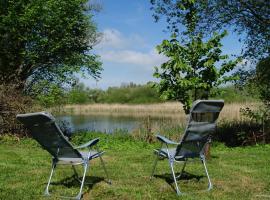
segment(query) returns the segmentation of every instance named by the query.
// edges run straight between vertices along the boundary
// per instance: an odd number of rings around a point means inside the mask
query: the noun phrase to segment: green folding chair
[[[160,135],[155,136],[161,143],[161,148],[154,150],[157,156],[154,162],[151,178],[153,177],[155,172],[157,163],[159,159],[168,159],[175,185],[177,194],[179,195],[183,193],[179,189],[177,182],[177,179],[180,178],[183,173],[187,163],[188,159],[200,158],[204,167],[206,175],[208,179],[208,190],[212,189],[212,184],[208,172],[206,165],[205,154],[205,149],[206,145],[210,140],[211,134],[215,132],[216,126],[216,122],[221,111],[224,105],[224,100],[198,100],[194,102],[192,107],[190,111],[189,120],[183,136],[179,142],[172,141]],[[183,166],[180,175],[176,176],[174,169],[174,163],[183,163]],[[174,145],[174,148],[169,148],[169,145]]]
[[[71,165],[77,178],[81,183],[80,189],[78,195],[74,197],[69,197],[67,198],[81,199],[83,187],[85,182],[85,177],[89,167],[89,163],[92,159],[96,158],[100,158],[101,163],[104,170],[109,183],[111,183],[108,177],[108,173],[105,166],[102,156],[104,152],[99,150],[97,144],[99,142],[99,138],[96,138],[82,145],[75,147],[67,140],[58,126],[55,121],[54,117],[48,113],[44,112],[39,112],[35,113],[19,114],[15,117],[28,128],[33,138],[46,150],[52,155],[52,167],[48,182],[45,191],[45,195],[50,195],[49,188],[53,174],[57,164]],[[82,179],[80,179],[76,170],[74,166],[82,165],[84,169]],[[81,149],[89,149],[86,151],[78,151]]]

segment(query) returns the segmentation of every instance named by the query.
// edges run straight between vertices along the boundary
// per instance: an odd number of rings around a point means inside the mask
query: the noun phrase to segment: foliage
[[[131,135],[127,133],[123,133],[123,132],[118,130],[110,134],[106,134],[99,132],[91,132],[83,131],[77,132],[71,136],[71,142],[77,145],[83,144],[87,142],[92,138],[100,138],[101,143],[104,150],[108,149],[115,148],[119,150],[124,150],[128,148],[137,149],[143,148],[141,147],[149,145],[145,141],[141,141],[141,144],[138,145],[138,141]]]
[[[179,121],[177,122],[173,121],[175,116],[170,117],[173,119],[165,118],[158,118],[158,119],[150,115],[149,115],[142,118],[141,122],[137,128],[133,129],[131,133],[133,138],[136,140],[146,142],[150,144],[155,142],[156,141],[155,136],[159,133],[163,134],[162,135],[175,141],[177,141],[182,137],[184,132],[185,132],[185,122],[183,123],[184,122],[179,123]]]
[[[243,49],[245,52],[244,56],[246,56],[257,59],[269,55],[270,27],[270,5],[268,1],[242,1],[234,0],[230,1],[224,0],[215,0],[211,1],[197,0],[198,1],[190,0],[186,1],[180,0],[150,0],[152,4],[153,15],[156,21],[160,20],[160,18],[165,17],[168,24],[168,29],[175,33],[179,33],[184,31],[182,25],[187,23],[186,16],[186,10],[184,9],[187,4],[194,4],[198,13],[198,25],[196,28],[199,32],[203,31],[205,35],[208,35],[214,31],[219,31],[225,28],[231,27],[236,32],[240,34],[246,45]]]
[[[242,114],[248,117],[252,120],[254,121],[261,126],[263,137],[265,141],[265,137],[270,137],[270,84],[270,71],[269,67],[270,63],[270,57],[263,59],[257,64],[256,68],[256,72],[255,76],[254,76],[248,80],[246,84],[250,84],[250,82],[254,82],[252,84],[256,86],[259,92],[259,96],[260,100],[265,104],[256,109],[257,110],[252,110],[249,108],[245,108],[241,110]]]
[[[197,5],[205,4],[200,1],[190,0],[150,0],[152,6],[150,9],[154,11],[153,16],[156,22],[157,22],[163,17],[165,17],[167,26],[166,27],[170,32],[176,35],[184,35],[188,32],[192,32],[197,30],[197,25],[200,20],[199,15],[198,17],[199,6]]]
[[[232,85],[228,85],[228,86],[225,87],[225,86],[213,89],[213,94],[211,97],[211,98],[216,99],[223,99],[226,103],[245,102],[258,102],[259,100],[259,95],[257,90],[255,87],[253,91],[252,88],[247,87],[239,88]]]
[[[221,142],[230,147],[244,146],[264,143],[270,141],[270,137],[266,138],[267,140],[263,136],[262,130],[260,124],[259,124],[254,121],[221,121],[218,125],[217,129],[216,134],[213,135],[213,141]]]
[[[194,2],[188,0],[183,2],[183,4],[179,5],[179,10],[182,10],[185,20],[186,31],[180,39],[182,39],[181,43],[174,33],[171,40],[163,40],[162,44],[157,47],[158,52],[163,54],[168,57],[169,60],[161,65],[161,69],[155,68],[154,76],[160,79],[160,83],[154,84],[166,99],[172,99],[180,101],[183,104],[185,112],[188,113],[190,109],[192,102],[197,99],[207,99],[210,95],[211,90],[219,85],[235,79],[236,77],[225,75],[235,67],[240,60],[238,59],[231,61],[227,61],[228,57],[227,55],[221,55],[221,39],[226,36],[226,32],[219,34],[215,33],[211,38],[204,42],[203,35],[200,33],[196,33],[195,30],[198,18]],[[217,63],[222,63],[219,69],[216,67]]]
[[[37,84],[35,84],[31,91],[35,98],[41,106],[47,108],[55,106],[60,106],[66,103],[65,98],[65,94],[62,88],[57,84],[51,83],[45,80],[43,81],[41,81]]]
[[[270,139],[270,108],[264,105],[254,110],[251,110],[249,107],[240,109],[240,112],[245,116],[246,116],[257,124],[260,128],[260,138],[263,142],[264,143],[268,142]],[[257,133],[256,135],[258,135]]]
[[[104,91],[100,89],[93,89],[86,87],[83,83],[78,83],[72,87],[70,91],[67,92],[67,102],[71,104],[75,104],[96,103],[128,103],[132,104],[145,103],[153,103],[163,101],[159,97],[159,95],[154,88],[152,88],[150,84],[144,85],[137,85],[133,83],[126,84],[119,87],[110,87]]]
[[[44,86],[44,91],[40,91],[36,88],[32,89],[38,95],[33,99],[36,99],[41,106],[48,107],[66,104],[78,104],[101,103],[113,103],[136,104],[147,104],[164,102],[164,99],[159,98],[160,94],[150,84],[144,85],[135,85],[133,82],[130,87],[130,85],[123,85],[119,87],[111,87],[106,90],[97,89],[93,89],[86,87],[83,83],[79,83],[75,85],[69,90],[68,89],[59,91],[61,87],[56,85],[51,84],[47,84],[46,85],[44,81],[39,87],[43,88]],[[257,92],[250,95],[250,90],[246,88],[239,89],[233,86],[227,86],[225,87],[213,88],[210,98],[217,99],[224,99],[226,103],[241,102],[256,102],[259,98]]]
[[[105,91],[104,91],[100,89],[88,89],[90,102],[93,103],[103,102],[102,101],[102,99],[104,95]]]
[[[215,1],[207,1],[209,2],[203,10],[201,17],[203,19],[201,28],[208,30],[218,30],[223,27],[231,26],[234,30],[236,32],[240,34],[245,33],[244,39],[246,51],[244,55],[252,58],[256,60],[259,58],[262,58],[270,54],[270,47],[269,43],[270,39],[270,6],[269,2],[265,1],[239,1],[235,0],[231,1],[223,0],[217,0]]]
[[[14,86],[10,85],[1,85],[0,83],[0,135],[4,134],[8,134],[15,133],[19,136],[22,136],[27,134],[27,132],[21,124],[15,118],[16,114],[25,113],[30,111],[33,109],[31,105],[32,105],[32,99],[28,97],[21,94]]]
[[[99,77],[101,63],[97,60],[97,56],[90,53],[98,35],[96,31],[96,27],[92,20],[92,14],[93,10],[91,6],[87,5],[88,0],[69,0],[65,1],[51,0],[37,0],[33,1],[21,0],[2,0],[0,8],[0,44],[1,48],[0,57],[0,83],[15,84],[20,88],[30,87],[37,81],[45,80],[49,82],[60,83],[70,83],[74,77],[74,73],[80,72],[86,75],[90,75],[96,78]]]
[[[159,102],[163,101],[159,98],[159,93],[155,91],[150,84],[142,85],[137,85],[132,84],[128,85],[119,87],[111,87],[107,89],[102,98],[102,103],[129,103],[131,104],[148,103],[146,104]]]
[[[246,91],[249,96],[252,97],[256,97],[254,98],[260,100],[260,90],[258,86],[256,75],[256,70],[252,69],[246,70],[242,69],[238,69],[234,74],[234,75],[239,77],[239,79],[234,81],[235,88],[241,92]]]
[[[45,81],[41,81],[39,84],[35,84],[30,94],[38,103],[40,105],[47,108],[50,107],[60,106],[64,104],[78,104],[101,103],[114,103],[137,104],[147,104],[164,102],[164,99],[159,98],[160,94],[156,90],[156,89],[152,87],[152,83],[144,85],[137,85],[133,83],[123,85],[119,87],[111,87],[106,90],[96,89],[92,89],[79,82],[70,89],[64,89],[60,86]],[[250,96],[250,90],[245,88],[239,89],[233,86],[223,86],[225,87],[214,88],[211,93],[211,98],[216,99],[224,99],[226,103],[239,102],[253,102],[258,101],[258,94],[254,93]]]
[[[268,108],[269,110],[270,108],[270,70],[270,57],[263,59],[257,64],[256,69],[256,83],[260,94],[260,98]]]
[[[74,85],[70,91],[69,91],[67,95],[68,101],[68,103],[75,104],[73,103],[80,104],[81,104],[89,102],[90,98],[89,100],[89,92],[88,88],[87,88],[83,85],[85,84],[79,83],[75,85]]]

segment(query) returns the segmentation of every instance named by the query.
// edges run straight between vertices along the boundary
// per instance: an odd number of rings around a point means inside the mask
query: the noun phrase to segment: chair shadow
[[[175,173],[175,176],[179,178],[177,178],[177,181],[182,180],[186,180],[197,179],[195,180],[200,181],[201,178],[206,177],[202,175],[196,175],[189,173],[185,171],[184,171],[180,177],[178,177],[180,174],[181,173]],[[165,180],[172,188],[176,193],[176,190],[174,186],[174,180],[172,174],[168,173],[164,173],[166,174],[158,175],[154,175],[155,178],[159,178]]]
[[[210,159],[213,158],[214,159],[218,159],[220,157],[216,155],[211,155]]]
[[[76,175],[73,175],[71,176],[58,181],[51,182],[51,185],[62,185],[68,188],[75,187],[73,186],[78,187],[78,191],[81,185],[81,184]],[[87,186],[87,191],[90,191],[94,186],[96,184],[102,181],[106,181],[105,180],[103,177],[89,176],[85,176],[85,179],[84,186]],[[83,177],[79,177],[80,181],[82,178]]]

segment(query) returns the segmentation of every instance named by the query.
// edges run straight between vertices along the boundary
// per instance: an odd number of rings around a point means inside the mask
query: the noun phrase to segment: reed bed
[[[138,105],[118,104],[100,104],[78,105],[67,105],[63,107],[64,115],[99,115],[117,117],[121,117],[136,118],[140,121],[139,125],[130,132],[135,138],[144,141],[151,142],[155,141],[154,136],[155,134],[160,133],[167,137],[175,140],[179,139],[179,134],[183,134],[187,121],[188,117],[185,113],[181,104],[176,102],[166,102],[166,103]],[[257,124],[251,123],[252,121],[241,114],[240,109],[248,107],[255,110],[261,103],[256,102],[250,102],[248,103],[226,103],[220,115],[218,122],[218,133],[215,140],[224,142],[230,146],[241,145],[250,141],[251,136],[255,134],[260,134],[260,126]],[[252,144],[257,143],[257,138],[253,141],[252,139]]]
[[[156,118],[171,118],[178,121],[182,122],[186,121],[187,117],[185,113],[181,104],[177,102],[165,102],[167,103],[149,104],[132,105],[124,104],[98,104],[76,105],[68,105],[64,106],[62,112],[66,114],[79,115],[102,115],[121,116],[125,116],[143,118],[147,117]],[[220,120],[232,121],[236,121],[234,120],[241,121],[245,119],[240,112],[240,108],[247,108],[245,107],[255,108],[260,104],[256,102],[251,102],[249,103],[235,103],[225,104],[225,105],[220,115]]]

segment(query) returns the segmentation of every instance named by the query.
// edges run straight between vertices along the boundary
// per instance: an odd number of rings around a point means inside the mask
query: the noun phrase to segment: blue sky
[[[163,56],[158,54],[155,50],[156,45],[160,44],[163,39],[169,38],[169,33],[164,32],[166,25],[163,21],[155,23],[153,18],[149,0],[96,0],[94,1],[102,5],[102,10],[93,17],[98,27],[98,31],[103,33],[103,36],[99,44],[97,44],[94,48],[95,53],[99,55],[103,65],[103,70],[101,75],[101,79],[97,82],[92,79],[81,79],[88,87],[105,89],[111,86],[119,86],[123,83],[127,83],[132,82],[140,84],[144,84],[155,79],[152,77],[154,66],[158,66],[167,59]],[[225,54],[240,54],[241,50],[241,45],[238,41],[238,36],[230,32],[228,36],[222,40],[223,45],[224,45],[222,49]]]

